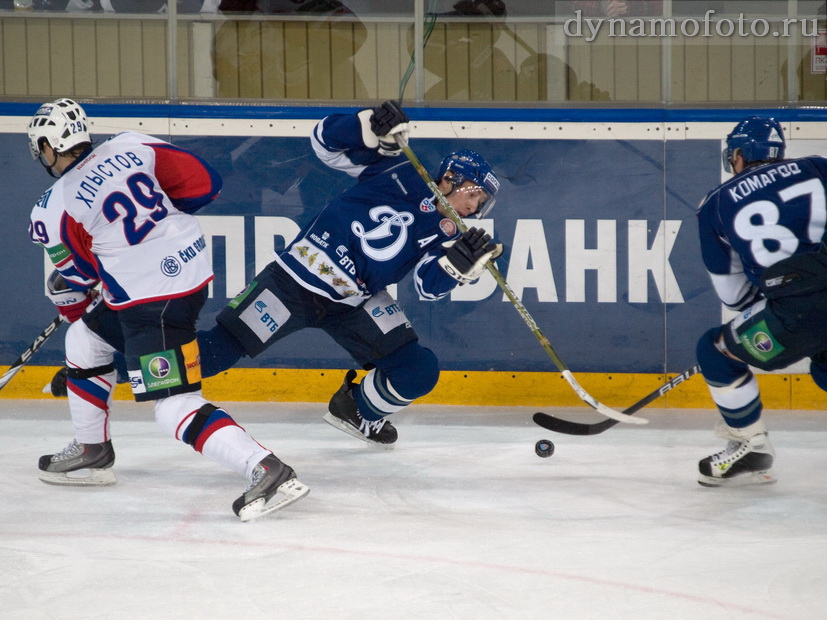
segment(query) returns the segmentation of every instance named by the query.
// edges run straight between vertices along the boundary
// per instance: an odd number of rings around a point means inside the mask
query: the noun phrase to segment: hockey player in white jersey
[[[225,410],[204,400],[201,390],[201,367],[195,325],[213,275],[204,238],[193,212],[215,199],[223,184],[217,172],[194,154],[153,137],[133,132],[123,132],[93,148],[84,109],[69,98],[42,105],[28,124],[31,153],[57,181],[42,195],[32,211],[29,233],[33,242],[44,247],[55,268],[47,283],[48,295],[70,326],[66,335],[67,389],[75,437],[61,452],[41,457],[39,464],[41,481],[67,485],[105,485],[117,482],[112,469],[115,457],[109,430],[109,417],[116,374],[112,356],[116,350],[124,352],[131,386],[136,401],[153,401],[156,421],[167,434],[186,443],[210,459],[247,477],[250,485],[231,507],[243,521],[283,508],[307,494],[309,489],[297,480],[295,472],[238,426]]]
[[[231,366],[243,356],[254,357],[290,333],[306,328],[322,328],[368,372],[361,383],[355,383],[356,370],[348,371],[341,389],[331,398],[325,420],[333,426],[369,443],[389,446],[397,440],[397,431],[386,419],[435,387],[439,374],[437,357],[421,344],[405,314],[385,288],[411,272],[419,297],[430,302],[444,298],[457,286],[480,278],[486,263],[502,250],[482,229],[472,228],[462,234],[408,160],[401,155],[393,134],[408,134],[409,118],[394,100],[354,114],[331,114],[317,124],[311,138],[312,147],[322,162],[355,178],[359,182],[329,203],[217,318],[217,327],[199,334],[204,365],[212,375]],[[500,184],[488,163],[474,151],[460,150],[445,157],[434,175],[440,190],[461,217],[484,216],[491,208]]]

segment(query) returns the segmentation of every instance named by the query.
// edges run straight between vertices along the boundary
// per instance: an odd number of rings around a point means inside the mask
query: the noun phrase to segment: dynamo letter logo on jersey
[[[370,258],[377,261],[387,261],[393,259],[405,246],[408,236],[407,228],[414,223],[414,216],[408,212],[398,212],[388,205],[373,207],[369,212],[370,219],[379,224],[368,232],[360,221],[353,221],[350,228],[360,240],[363,253]],[[396,239],[389,243],[383,241],[393,236],[397,234]]]

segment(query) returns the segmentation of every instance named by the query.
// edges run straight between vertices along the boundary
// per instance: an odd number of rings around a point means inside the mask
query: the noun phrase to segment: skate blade
[[[39,471],[39,478],[43,483],[62,486],[108,486],[116,484],[117,480],[115,473],[111,468],[99,468],[91,469],[87,468],[69,472],[51,472]]]
[[[778,481],[771,469],[763,471],[740,475],[730,478],[715,478],[703,475],[699,475],[698,482],[700,485],[708,488],[717,487],[735,487],[764,484],[773,484]]]
[[[323,420],[332,426],[356,438],[361,440],[370,445],[386,450],[392,449],[394,447],[394,443],[382,443],[372,440],[365,436],[362,432],[328,412],[323,416]]]
[[[240,509],[238,515],[241,521],[245,522],[262,517],[271,513],[279,511],[309,494],[310,488],[293,478],[279,486],[277,491],[281,496],[274,496],[268,505],[264,497],[257,499]]]

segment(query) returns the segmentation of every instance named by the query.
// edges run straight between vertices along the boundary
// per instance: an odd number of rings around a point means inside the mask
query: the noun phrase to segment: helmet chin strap
[[[55,158],[54,162],[50,165],[45,161],[42,150],[38,159],[40,163],[52,178],[60,178],[60,175],[56,174],[53,169],[56,164],[58,160],[58,155],[56,150],[52,149],[54,154]]]
[[[449,177],[445,174],[440,181],[447,180],[450,186],[449,191],[441,193],[446,198],[449,196],[455,191],[457,187],[457,183],[455,183],[453,175]]]
[[[60,178],[60,175],[56,174],[53,170],[53,168],[49,166],[42,162],[40,163],[51,177],[56,179]]]

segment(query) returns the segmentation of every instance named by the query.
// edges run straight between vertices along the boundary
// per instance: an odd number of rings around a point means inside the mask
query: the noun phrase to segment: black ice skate
[[[397,440],[398,435],[396,430],[390,422],[385,418],[375,421],[369,421],[364,419],[359,412],[352,394],[353,382],[357,373],[351,368],[347,373],[343,384],[330,400],[328,413],[322,418],[331,425],[343,431],[368,443],[388,448]]]
[[[234,513],[240,517],[241,521],[248,521],[282,509],[300,499],[309,493],[309,488],[298,481],[294,470],[282,462],[275,456],[271,454],[260,461],[253,471],[251,477],[250,484],[242,496],[235,500],[232,506]],[[270,501],[278,494],[280,496],[274,501]]]
[[[768,438],[768,434],[763,421],[759,421],[745,428],[733,428],[721,422],[715,428],[716,435],[728,441],[727,447],[722,451],[699,461],[700,475],[698,481],[702,486],[710,487],[725,486],[738,486],[752,484],[770,484],[777,481],[772,470],[775,452]]]
[[[115,461],[115,455],[111,441],[95,444],[81,444],[74,439],[61,452],[40,457],[38,466],[40,470],[39,479],[45,483],[59,485],[92,486],[105,486],[114,484],[118,481],[111,468]]]

